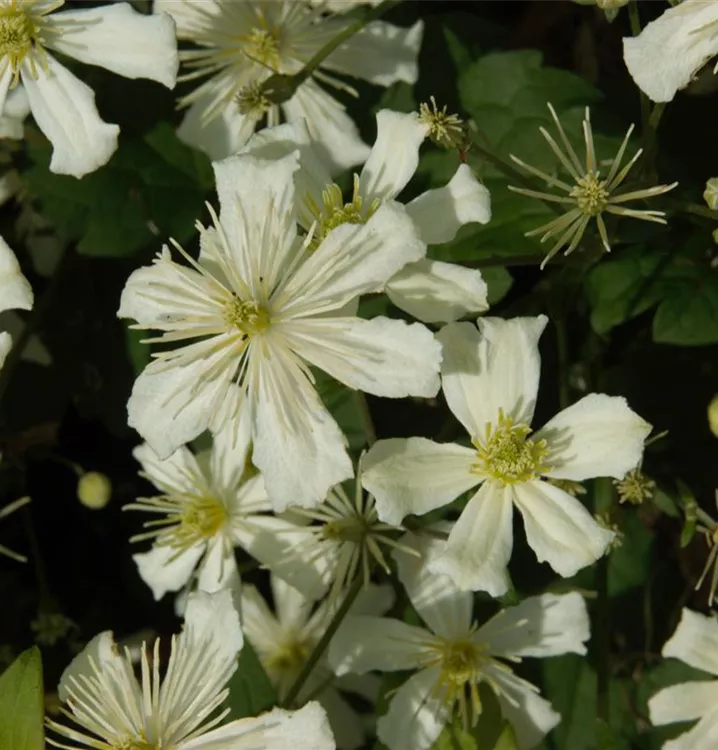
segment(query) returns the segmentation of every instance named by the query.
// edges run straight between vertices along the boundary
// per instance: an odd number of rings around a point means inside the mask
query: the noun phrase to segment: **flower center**
[[[431,95],[430,100],[431,104],[421,102],[419,110],[419,120],[428,126],[428,137],[435,143],[444,148],[455,148],[461,146],[465,139],[464,125],[461,119],[455,114],[448,114],[446,104],[440,111],[436,103],[435,98]]]
[[[245,53],[252,59],[271,69],[276,71],[279,61],[279,37],[278,30],[274,29],[257,28],[255,27],[246,38],[244,49]]]
[[[161,747],[159,743],[150,743],[143,739],[132,738],[123,740],[120,744],[111,746],[111,750],[161,750]]]
[[[226,506],[213,496],[195,496],[187,503],[180,517],[179,524],[174,533],[178,543],[171,545],[186,547],[198,541],[212,537],[217,534],[228,518]]]
[[[6,59],[16,77],[19,73],[19,68],[27,54],[31,52],[34,44],[37,40],[37,29],[30,15],[18,7],[17,0],[12,0],[11,6],[0,7],[0,56]]]
[[[370,526],[367,520],[364,516],[355,515],[347,517],[335,519],[324,524],[321,529],[321,537],[324,539],[339,542],[347,542],[357,544],[363,544],[370,531]]]
[[[292,673],[298,671],[304,664],[309,655],[312,645],[299,639],[284,642],[266,661],[266,667],[268,671],[275,671],[281,673]]]
[[[237,297],[234,297],[224,305],[224,318],[228,325],[237,329],[247,336],[252,336],[262,332],[269,326],[270,320],[269,313],[262,307],[251,301],[246,301],[242,300]]]
[[[569,193],[570,197],[574,198],[580,211],[586,215],[594,217],[600,214],[607,206],[610,195],[606,188],[606,182],[599,179],[598,173],[592,171],[581,177]]]
[[[498,480],[505,486],[511,484],[528,481],[538,475],[546,472],[549,468],[541,462],[548,451],[546,441],[526,439],[532,430],[523,423],[516,424],[500,410],[497,424],[487,424],[484,440],[475,437],[472,441],[477,451],[477,459],[471,468],[472,472]]]

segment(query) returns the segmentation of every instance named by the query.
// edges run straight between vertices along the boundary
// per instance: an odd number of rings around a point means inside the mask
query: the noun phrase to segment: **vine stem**
[[[289,708],[296,700],[302,688],[327,648],[331,640],[355,601],[363,586],[363,576],[357,576],[349,588],[342,603],[333,616],[321,638],[317,643],[288,692],[282,704],[285,708]]]

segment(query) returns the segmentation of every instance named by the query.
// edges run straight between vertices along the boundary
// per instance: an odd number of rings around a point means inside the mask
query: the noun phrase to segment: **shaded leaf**
[[[17,658],[0,677],[0,748],[11,750],[42,750],[44,746],[44,700],[42,666],[39,649],[35,646],[20,654]]]
[[[275,705],[277,698],[276,693],[255,651],[246,639],[238,658],[238,667],[228,685],[229,689],[229,696],[227,704],[230,709],[228,720],[232,720],[257,715],[268,710]]]

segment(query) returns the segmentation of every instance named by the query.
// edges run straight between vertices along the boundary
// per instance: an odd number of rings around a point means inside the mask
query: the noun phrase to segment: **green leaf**
[[[489,267],[481,270],[482,276],[488,287],[488,299],[489,305],[495,305],[508,293],[513,284],[513,278],[507,269],[503,267]]]
[[[11,750],[44,750],[44,695],[41,656],[38,648],[34,646],[21,654],[0,677],[0,748]]]
[[[277,703],[276,693],[255,651],[246,638],[238,659],[238,667],[229,683],[229,696],[227,704],[230,709],[228,720],[232,720],[257,715],[269,709]]]
[[[364,448],[370,440],[367,434],[367,425],[358,393],[338,382],[322,371],[315,370],[316,388],[325,405],[339,425],[347,438],[350,448],[355,451]]]
[[[676,481],[679,493],[679,503],[684,512],[685,519],[680,538],[680,545],[684,548],[689,544],[696,532],[697,520],[697,513],[698,505],[694,494],[690,488],[680,480]]]
[[[635,513],[627,513],[621,525],[622,544],[611,552],[608,559],[608,590],[610,596],[616,596],[636,587],[644,586],[650,572],[652,563],[652,552],[654,537]]]
[[[456,725],[447,725],[444,729],[432,748],[432,750],[479,750],[476,740],[472,736]]]

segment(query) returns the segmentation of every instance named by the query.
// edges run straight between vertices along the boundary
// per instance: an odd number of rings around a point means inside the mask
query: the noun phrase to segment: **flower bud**
[[[707,409],[708,417],[709,427],[714,436],[718,437],[718,394],[716,394],[710,402]]]
[[[105,507],[109,501],[112,490],[112,486],[109,479],[105,474],[98,472],[87,472],[80,477],[77,487],[77,496],[81,503],[88,508],[95,510],[101,509]]]
[[[718,210],[718,177],[714,177],[707,180],[703,197],[709,208],[713,210]]]

